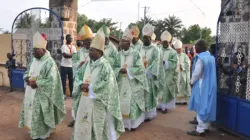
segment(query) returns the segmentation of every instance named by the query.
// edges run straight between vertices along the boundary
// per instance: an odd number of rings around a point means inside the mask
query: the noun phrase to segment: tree
[[[201,27],[197,24],[190,26],[188,29],[184,28],[183,27],[182,34],[183,35],[181,39],[184,44],[193,44],[198,40],[200,39],[200,34],[202,30],[202,39],[206,40],[208,44],[214,43],[213,42],[213,40],[211,34],[211,29],[206,27],[204,28],[199,28]]]
[[[3,34],[10,34],[10,32],[6,30],[6,31],[3,32]]]
[[[83,25],[86,24],[87,24],[88,20],[87,16],[83,14],[78,14],[77,21],[77,31],[79,32]]]
[[[111,34],[113,32],[114,33],[117,29],[117,27],[113,26],[117,24],[117,22],[112,22],[112,19],[108,19],[104,18],[100,20],[101,21],[96,22],[95,27],[94,25],[93,29],[96,33],[103,25],[105,25],[110,28]]]
[[[32,24],[32,22],[36,24],[39,24],[39,28],[50,28],[51,26],[51,21],[52,19],[48,17],[48,19],[47,17],[44,23],[40,18],[35,18],[35,16],[30,15],[32,14],[26,13],[22,15],[16,20],[15,24],[15,28],[17,29],[24,28],[31,28]]]
[[[156,40],[160,40],[161,33],[164,32],[165,28],[166,30],[165,26],[165,22],[162,20],[157,20],[154,24],[155,28]]]
[[[28,13],[24,13],[26,14],[20,16],[17,20],[15,24],[15,27],[16,29],[21,28],[30,28],[31,26],[32,18],[35,18],[33,17]]]
[[[151,17],[145,17],[145,20],[144,20],[144,18],[141,18],[141,21],[140,22],[143,23],[144,26],[144,23],[147,24],[148,23],[152,25],[156,22]],[[144,21],[146,21],[144,22]]]
[[[109,27],[111,31],[111,35],[115,36],[115,37],[119,38],[121,32],[118,29],[117,31],[117,27],[114,26],[118,23],[117,22],[113,22],[112,19],[110,19],[104,18],[99,21],[97,21],[92,19],[88,19],[86,15],[82,14],[78,14],[77,27],[77,29],[78,33],[84,24],[88,25],[91,29],[93,33],[96,33],[104,24],[108,27]]]
[[[177,17],[173,15],[174,16],[169,16],[169,17],[164,19],[164,23],[165,23],[164,25],[166,30],[170,32],[172,36],[176,37],[180,37],[180,33],[183,26],[181,19],[180,19]]]

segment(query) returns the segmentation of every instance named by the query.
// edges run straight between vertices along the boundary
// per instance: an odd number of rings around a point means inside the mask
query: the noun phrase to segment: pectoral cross
[[[143,62],[145,69],[147,67],[148,63],[146,56],[144,56],[143,58]]]
[[[87,77],[84,82],[84,84],[90,84],[91,78],[91,72]],[[83,96],[88,96],[88,92],[83,92]]]

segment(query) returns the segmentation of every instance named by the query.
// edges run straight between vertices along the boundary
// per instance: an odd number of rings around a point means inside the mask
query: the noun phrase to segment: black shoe
[[[196,120],[191,120],[193,121],[189,121],[189,123],[194,125],[198,125],[198,121]]]
[[[157,108],[157,111],[161,111],[161,108]]]
[[[15,91],[11,88],[10,91],[11,92]]]
[[[185,103],[182,103],[182,105],[187,105],[187,102],[183,102]]]
[[[201,133],[200,133],[196,131],[190,131],[192,132],[187,132],[188,135],[195,136],[199,136],[204,137],[205,136],[205,132]]]
[[[136,131],[136,128],[131,128],[130,132],[131,131],[132,132]]]
[[[151,119],[148,119],[144,120],[144,122],[149,122],[153,120]]]
[[[72,121],[68,124],[68,127],[73,127],[75,122],[74,120]]]
[[[167,108],[165,111],[162,111],[162,114],[167,114],[168,112]]]

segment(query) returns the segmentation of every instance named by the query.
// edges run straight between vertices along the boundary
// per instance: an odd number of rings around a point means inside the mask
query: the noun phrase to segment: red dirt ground
[[[127,131],[120,136],[119,140],[237,140],[238,138],[232,136],[219,131],[216,129],[212,129],[212,132],[203,138],[197,137],[192,137],[187,135],[186,132],[190,130],[194,130],[194,126],[189,124],[188,121],[192,119],[195,114],[187,110],[187,106],[179,106],[175,109],[168,112],[170,113],[164,115],[158,112],[157,118],[152,121],[148,123],[143,123],[135,132],[131,132]],[[18,128],[19,115],[21,107],[22,100],[24,93],[21,91],[16,91],[12,93],[8,93],[8,89],[4,88],[0,88],[0,110],[1,114],[0,125],[0,140],[30,140],[30,138],[27,130]],[[55,133],[50,136],[49,140],[70,140],[72,132],[71,128],[67,127],[67,125],[71,120],[71,99],[66,99],[67,112],[67,116],[62,124],[58,125]]]

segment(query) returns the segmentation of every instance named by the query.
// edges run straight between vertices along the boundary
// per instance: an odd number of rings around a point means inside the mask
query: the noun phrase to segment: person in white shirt
[[[64,95],[66,95],[66,81],[68,75],[69,85],[70,93],[70,97],[72,97],[73,85],[73,77],[72,60],[72,54],[77,52],[76,49],[76,47],[71,44],[72,42],[72,38],[70,34],[67,34],[66,37],[66,44],[62,45],[61,50],[62,55],[61,68],[60,67],[61,73],[61,77],[63,89]]]

